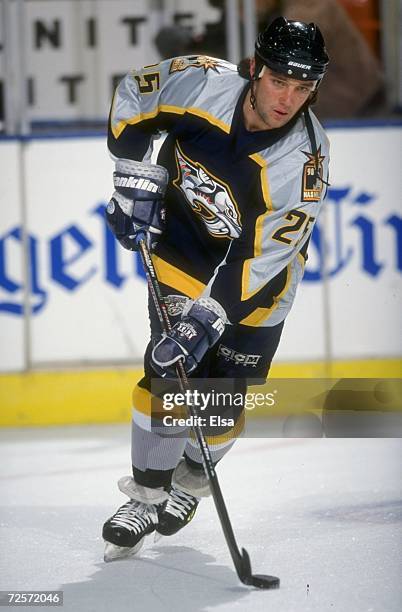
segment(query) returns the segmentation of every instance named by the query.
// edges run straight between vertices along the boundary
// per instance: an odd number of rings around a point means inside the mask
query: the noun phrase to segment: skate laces
[[[157,515],[154,506],[131,500],[120,507],[111,520],[111,524],[126,528],[132,531],[136,534],[141,532],[144,528],[148,527],[151,523],[157,524]]]
[[[180,490],[172,487],[169,494],[169,497],[166,503],[165,511],[181,519],[185,518],[186,514],[194,508],[197,504],[199,500],[195,497]]]

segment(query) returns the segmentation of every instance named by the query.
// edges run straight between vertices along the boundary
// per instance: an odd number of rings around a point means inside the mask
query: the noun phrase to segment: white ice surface
[[[139,557],[107,564],[103,562],[102,524],[125,499],[116,487],[117,478],[129,472],[129,426],[84,427],[14,430],[0,431],[0,590],[43,590],[60,589],[64,591],[64,611],[101,612],[139,611],[144,612],[270,611],[279,612],[400,612],[402,608],[402,564],[401,439],[240,439],[219,467],[220,481],[239,545],[248,549],[254,573],[271,573],[281,578],[281,588],[276,591],[251,590],[238,582],[211,499],[202,502],[192,523],[174,537],[162,539],[156,546],[151,535]]]

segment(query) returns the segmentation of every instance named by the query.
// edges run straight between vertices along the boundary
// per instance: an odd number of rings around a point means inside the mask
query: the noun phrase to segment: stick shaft
[[[204,469],[207,477],[215,505],[218,514],[228,547],[240,579],[240,567],[243,567],[243,559],[237,545],[232,527],[218,480],[212,459],[210,450],[201,427],[198,424],[192,427],[201,451]],[[150,291],[161,326],[163,332],[166,333],[172,328],[167,309],[166,303],[161,291],[155,269],[148,248],[144,239],[139,240],[139,250]],[[182,392],[190,389],[188,378],[183,365],[182,361],[179,361],[176,368],[176,373]],[[196,408],[190,402],[188,409],[193,419],[193,423],[198,423],[198,416]]]

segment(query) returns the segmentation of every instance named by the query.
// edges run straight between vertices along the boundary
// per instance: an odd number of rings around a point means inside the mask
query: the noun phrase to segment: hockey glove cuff
[[[227,319],[225,311],[218,302],[211,298],[202,298],[192,303],[187,312],[183,313],[181,320],[175,324],[171,331],[167,334],[157,343],[152,352],[151,359],[152,368],[161,376],[175,376],[176,363],[181,359],[187,373],[192,372],[198,365],[208,350],[216,343],[223,333]]]
[[[113,175],[116,190],[113,194],[106,210],[106,218],[109,227],[124,248],[131,250],[138,250],[137,241],[140,234],[145,234],[148,246],[151,250],[156,246],[157,240],[164,227],[165,217],[165,211],[163,207],[163,199],[168,181],[168,172],[163,166],[143,163],[124,159],[119,159],[116,163],[116,170]]]

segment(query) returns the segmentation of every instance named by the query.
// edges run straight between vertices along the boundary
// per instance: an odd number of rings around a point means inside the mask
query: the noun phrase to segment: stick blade
[[[251,585],[257,588],[262,589],[278,589],[280,586],[280,580],[278,577],[259,574],[251,575]]]
[[[258,574],[254,575],[251,572],[251,565],[249,556],[246,550],[242,548],[241,566],[238,570],[238,574],[240,579],[243,583],[256,588],[263,589],[275,589],[279,588],[280,584],[280,579],[274,576]]]

